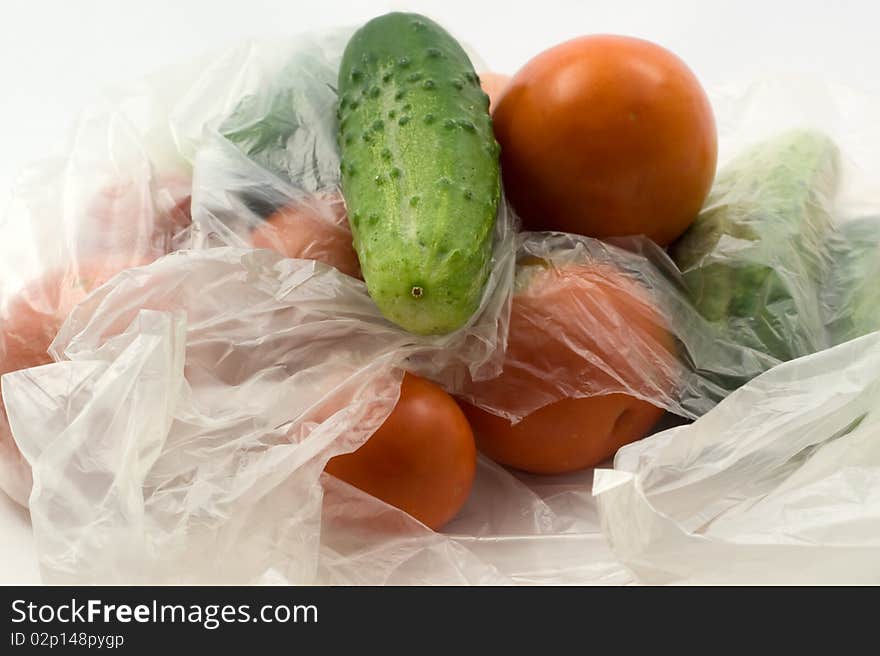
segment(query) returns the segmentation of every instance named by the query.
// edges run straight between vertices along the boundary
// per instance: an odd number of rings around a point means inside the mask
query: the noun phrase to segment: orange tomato
[[[73,308],[92,291],[127,267],[145,265],[147,261],[131,262],[125,259],[110,259],[81,262],[77,265],[52,271],[25,286],[8,304],[0,321],[0,375],[53,362],[47,350],[64,321]],[[13,439],[3,403],[0,397],[0,457],[7,472],[6,479],[14,478],[17,483],[11,483],[6,491],[19,503],[25,504],[30,491],[31,481],[30,467],[20,453]]]
[[[484,92],[489,96],[490,102],[490,112],[495,108],[502,94],[511,80],[510,76],[503,74],[490,72],[486,72],[479,75],[481,86]]]
[[[349,276],[361,278],[360,265],[352,243],[352,236],[348,222],[343,199],[338,193],[315,195],[308,199],[281,208],[274,213],[252,233],[251,241],[254,248],[267,248],[275,250],[286,257],[317,260],[334,267]]]
[[[397,405],[379,429],[356,451],[331,458],[326,467],[328,473],[406,512],[432,529],[438,529],[454,517],[468,498],[476,472],[476,450],[472,431],[464,415],[453,398],[435,384],[407,373],[403,380]]]
[[[516,423],[465,402],[461,405],[474,430],[477,447],[496,462],[526,471],[546,474],[567,472],[596,465],[614,454],[621,446],[644,437],[661,416],[664,410],[629,394],[601,392],[620,386],[620,380],[632,391],[649,396],[652,386],[659,385],[672,391],[676,383],[671,374],[675,343],[664,322],[640,285],[608,265],[572,263],[552,267],[542,263],[521,268],[519,288],[513,298],[507,350],[501,375],[495,379],[474,384],[468,395],[488,407],[511,409],[522,407],[523,399],[538,400],[538,408]],[[560,398],[562,390],[567,397],[578,390],[599,393],[585,398]]]
[[[494,111],[493,121],[501,152],[502,173],[507,195],[527,229],[572,232],[598,238],[643,234],[664,246],[686,230],[699,212],[713,181],[717,156],[717,138],[713,113],[705,92],[690,69],[674,53],[648,41],[622,36],[598,35],[573,39],[539,54],[516,73]]]

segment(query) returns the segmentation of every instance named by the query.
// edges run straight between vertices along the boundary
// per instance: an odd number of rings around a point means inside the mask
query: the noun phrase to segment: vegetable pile
[[[250,87],[194,87],[181,106],[223,97],[192,125],[173,115],[172,140],[181,160],[161,171],[154,153],[138,166],[114,164],[74,196],[77,209],[38,228],[45,247],[34,271],[1,282],[0,369],[10,400],[40,378],[42,366],[70,365],[71,391],[56,391],[53,430],[104,427],[96,441],[110,441],[113,413],[106,405],[93,412],[94,426],[79,417],[81,394],[114,391],[88,377],[113,374],[101,358],[120,358],[149,325],[181,348],[167,358],[180,367],[165,423],[152,429],[162,443],[138,466],[64,453],[67,474],[98,464],[141,472],[142,502],[157,504],[153,528],[173,525],[171,507],[201,527],[259,489],[283,465],[314,474],[296,490],[307,515],[320,472],[403,511],[436,532],[466,513],[482,457],[521,475],[555,476],[597,467],[662,426],[696,419],[769,368],[880,330],[880,297],[873,282],[880,268],[880,217],[839,223],[835,203],[844,173],[839,148],[829,136],[807,125],[757,140],[718,166],[718,141],[712,104],[696,77],[680,58],[657,44],[620,35],[582,36],[539,53],[512,76],[477,71],[463,47],[445,29],[425,16],[393,12],[367,22],[339,44],[340,57],[298,52]],[[0,487],[24,506],[45,492],[32,482],[48,475],[20,403],[0,404]],[[216,483],[246,477],[246,493]],[[94,489],[74,483],[81,509]],[[307,443],[316,446],[305,454],[283,450]]]

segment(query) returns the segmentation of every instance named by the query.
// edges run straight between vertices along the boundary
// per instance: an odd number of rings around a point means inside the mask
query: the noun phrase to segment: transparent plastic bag
[[[682,272],[691,297],[702,315],[717,325],[721,334],[737,343],[752,347],[783,361],[814,352],[828,346],[820,304],[820,287],[830,268],[828,247],[835,230],[832,208],[839,181],[839,156],[837,147],[829,137],[817,131],[794,130],[752,146],[719,171],[703,210],[692,226],[672,248],[673,257]]]
[[[283,258],[266,250],[213,249],[175,253],[145,267],[125,271],[91,295],[73,311],[52,346],[68,359],[6,376],[3,393],[17,441],[34,469],[35,486],[29,502],[44,579],[58,582],[343,581],[349,571],[361,572],[356,581],[449,582],[448,571],[458,571],[458,582],[508,582],[537,576],[523,571],[523,555],[534,554],[539,541],[524,539],[529,534],[548,540],[561,531],[594,527],[588,538],[577,537],[601,553],[605,549],[589,516],[573,523],[499,466],[483,461],[473,499],[442,537],[400,512],[331,478],[329,484],[337,493],[322,504],[319,478],[328,457],[357,448],[393,408],[405,357],[425,347],[407,345],[409,336],[383,320],[358,281],[321,264]],[[495,566],[492,543],[500,538],[520,560]],[[436,570],[417,563],[434,549],[453,561]],[[367,564],[357,565],[358,533],[368,536]],[[587,573],[604,569],[595,563],[582,564],[569,552],[568,561]],[[466,577],[454,553],[474,563]],[[407,539],[417,561],[404,556]],[[554,563],[545,576],[557,576],[560,564]],[[392,562],[378,557],[386,549]]]
[[[34,489],[29,503],[43,574],[52,581],[151,581],[250,580],[260,574],[268,557],[279,554],[270,564],[294,581],[308,579],[319,536],[320,490],[314,485],[328,457],[356,447],[380,424],[397,399],[401,344],[363,293],[363,284],[319,264],[286,259],[266,251],[218,249],[176,253],[143,268],[127,270],[74,310],[52,347],[70,359],[6,376],[4,394],[16,439],[34,468]],[[333,343],[333,356],[320,345]]]
[[[188,164],[168,146],[169,136],[154,128],[162,109],[159,93],[150,95],[138,87],[136,97],[153,110],[145,118],[127,95],[106,98],[85,112],[72,135],[65,157],[32,166],[21,175],[7,214],[0,226],[3,256],[0,260],[0,374],[50,362],[48,347],[68,314],[87,294],[123,270],[152,261],[176,248],[175,241],[190,225],[191,177]],[[0,403],[0,488],[20,503],[26,503],[30,486],[30,470],[21,458],[9,430],[4,407]]]
[[[880,329],[880,290],[876,283],[880,274],[880,215],[862,217],[843,223],[830,244],[832,268],[823,288],[822,300],[829,337],[832,344],[838,344]]]
[[[591,491],[593,471],[549,478],[513,473],[481,457],[472,496],[458,516],[440,532],[431,531],[397,509],[322,473],[327,458],[358,448],[394,407],[403,369],[431,378],[475,405],[512,421],[560,399],[624,392],[685,418],[713,417],[713,407],[734,388],[780,362],[762,350],[721,337],[690,303],[686,286],[666,253],[639,237],[605,243],[569,234],[515,234],[516,220],[503,204],[497,222],[492,272],[480,309],[467,327],[451,335],[417,339],[382,319],[351,262],[339,193],[332,110],[335,66],[350,30],[326,35],[253,42],[145,81],[86,116],[66,157],[24,178],[11,213],[0,229],[0,321],[24,315],[14,299],[53,268],[81,272],[93,246],[119,251],[119,243],[133,244],[119,273],[38,288],[25,296],[28,308],[46,308],[54,323],[38,322],[49,355],[2,378],[2,390],[11,428],[0,483],[29,504],[42,574],[46,582],[463,583],[631,583],[641,580],[607,544]],[[765,136],[805,122],[796,112],[811,106],[836,118],[817,122],[870,173],[866,130],[841,129],[833,103],[803,102],[826,93],[843,101],[849,116],[870,116],[855,97],[797,81],[778,97],[779,85],[758,85],[748,94],[715,94],[723,159]],[[552,358],[531,372],[546,383],[535,396],[499,395],[487,384],[517,357],[507,343],[516,318],[530,320],[560,345],[577,378],[557,379]],[[539,301],[517,314],[516,305],[536,269],[558,271],[574,264],[591,270],[576,285],[582,312],[560,333],[546,331],[548,314]],[[97,213],[83,210],[92,194],[109,198],[115,214],[136,217],[123,240],[112,227],[84,229]],[[871,189],[867,176],[845,171],[840,206],[863,209]],[[130,177],[129,192],[102,194],[99,171]],[[592,297],[597,288],[638,299],[625,308]],[[824,384],[844,382],[849,371],[835,359]],[[734,471],[732,485],[750,485]],[[157,239],[154,226],[172,226]]]
[[[682,417],[695,418],[707,412],[732,389],[725,382],[742,377],[751,378],[779,362],[763,353],[720,338],[712,327],[693,307],[676,268],[664,251],[651,241],[640,237],[603,241],[565,233],[521,233],[508,339],[501,378],[468,382],[456,393],[470,403],[515,422],[536,410],[562,400],[619,393],[641,399]]]
[[[834,348],[781,365],[726,398],[714,410],[692,424],[663,432],[618,451],[613,470],[597,470],[593,491],[598,502],[603,530],[616,556],[643,583],[777,583],[781,584],[870,583],[880,582],[880,485],[880,446],[877,410],[880,405],[880,333],[874,333]]]

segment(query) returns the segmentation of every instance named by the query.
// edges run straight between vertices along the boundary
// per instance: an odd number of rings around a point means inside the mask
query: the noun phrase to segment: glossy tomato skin
[[[501,376],[474,384],[468,395],[487,407],[519,412],[530,401],[536,404],[517,424],[463,401],[461,405],[473,428],[478,448],[496,462],[529,472],[544,474],[562,473],[597,465],[614,454],[621,446],[644,437],[661,417],[664,410],[633,395],[607,391],[620,387],[621,380],[631,390],[649,398],[654,385],[674,392],[675,342],[664,321],[639,285],[611,266],[594,264],[566,264],[559,266],[533,266],[528,281],[513,297],[507,349]],[[578,389],[596,394],[582,398],[568,398]],[[632,351],[637,348],[644,349],[638,358]]]
[[[309,199],[289,204],[277,210],[253,231],[251,238],[252,245],[256,248],[267,248],[275,250],[286,257],[317,260],[334,267],[349,276],[362,278],[359,262],[352,241],[352,237],[345,210],[344,202],[339,194],[322,194]]]
[[[642,234],[665,246],[683,232],[696,217],[713,181],[717,156],[716,126],[710,103],[697,78],[678,57],[656,44],[630,37],[599,35],[577,38],[543,52],[527,63],[513,78],[492,115],[496,136],[501,148],[502,175],[508,197],[527,229],[571,232],[598,238]]]
[[[614,455],[618,449],[645,436],[663,415],[663,410],[649,403],[624,394],[611,394],[578,399],[564,399],[535,411],[516,424],[480,409],[464,404],[463,409],[474,430],[478,449],[496,462],[532,473],[545,474],[565,473],[597,465]]]
[[[404,511],[436,531],[454,517],[469,497],[476,470],[476,449],[471,428],[456,401],[438,386],[417,376],[406,374],[402,383],[399,401],[384,423],[357,451],[332,458],[325,467],[327,472]]]

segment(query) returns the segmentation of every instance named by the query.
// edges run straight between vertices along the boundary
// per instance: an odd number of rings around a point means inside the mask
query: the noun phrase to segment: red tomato
[[[344,202],[338,193],[315,196],[303,201],[288,205],[276,211],[252,233],[252,243],[255,248],[267,248],[275,250],[286,257],[317,260],[334,267],[349,276],[361,278],[360,264],[352,244],[352,237],[345,210]]]
[[[490,113],[496,107],[502,94],[511,80],[510,76],[503,74],[490,72],[486,72],[479,75],[481,86],[483,90],[490,98]]]
[[[658,45],[635,38],[601,35],[574,39],[543,52],[526,64],[514,77],[492,115],[497,139],[501,146],[502,173],[507,195],[527,229],[572,232],[598,238],[642,234],[665,246],[685,231],[699,212],[713,181],[718,153],[715,121],[707,96],[693,73],[678,57]]]
[[[467,403],[461,405],[474,430],[478,448],[497,462],[533,473],[561,473],[596,465],[614,454],[623,445],[644,437],[663,413],[662,409],[638,398],[620,393],[608,393],[582,398],[560,398],[560,389],[569,394],[578,390],[599,391],[619,386],[618,378],[635,391],[649,396],[652,384],[675,390],[670,371],[675,357],[675,341],[640,285],[607,265],[567,264],[552,268],[542,264],[523,267],[518,283],[523,283],[514,296],[503,372],[495,379],[474,384],[469,395],[489,407],[512,410],[522,406],[524,398],[540,406],[516,424]]]
[[[398,403],[381,427],[357,451],[332,458],[325,467],[327,472],[406,512],[435,531],[453,518],[468,498],[476,472],[476,452],[472,431],[464,415],[453,399],[436,384],[407,373],[402,384]]]
[[[29,284],[10,301],[0,322],[0,375],[19,370],[38,366],[52,362],[48,350],[62,324],[75,305],[85,298],[87,294],[109,280],[123,269],[148,263],[144,261],[131,263],[126,259],[108,259],[82,262],[75,266],[56,270]],[[8,485],[7,493],[20,503],[25,504],[30,491],[31,481],[30,467],[21,455],[12,437],[5,408],[0,397],[0,456],[8,475],[19,482]]]

